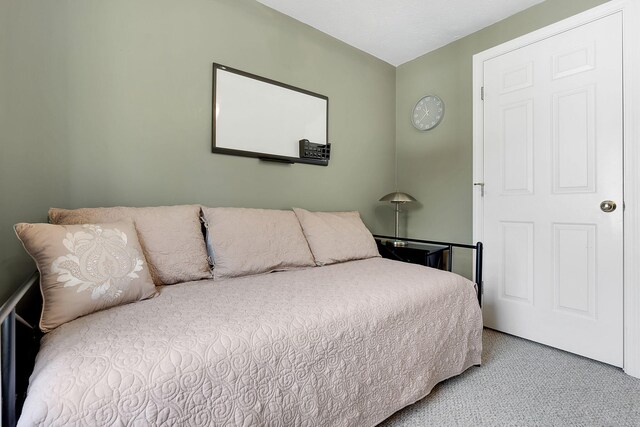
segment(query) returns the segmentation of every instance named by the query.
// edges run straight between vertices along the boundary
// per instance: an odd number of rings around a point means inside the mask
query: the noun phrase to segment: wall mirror
[[[213,63],[213,105],[212,148],[213,153],[252,157],[268,160],[292,163],[328,164],[328,159],[324,161],[300,156],[301,140],[307,140],[313,143],[328,146],[328,97],[222,65]]]

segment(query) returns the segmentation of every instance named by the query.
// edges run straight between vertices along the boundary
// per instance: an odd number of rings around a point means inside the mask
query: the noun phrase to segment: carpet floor
[[[428,396],[395,414],[380,425],[384,427],[431,426],[640,426],[640,380],[626,375],[621,369],[516,337],[485,329],[483,335],[483,354],[481,367],[473,367],[458,376],[438,384]]]

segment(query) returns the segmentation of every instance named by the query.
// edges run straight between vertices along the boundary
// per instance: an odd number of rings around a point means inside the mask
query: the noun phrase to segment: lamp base
[[[399,240],[395,240],[391,242],[394,247],[402,247],[407,246],[407,242],[405,241]]]

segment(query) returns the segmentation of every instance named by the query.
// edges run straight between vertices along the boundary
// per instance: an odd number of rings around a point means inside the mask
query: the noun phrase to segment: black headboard
[[[19,416],[25,399],[30,374],[31,374],[42,334],[37,326],[41,308],[42,302],[39,286],[39,275],[35,271],[0,308],[1,334],[0,342],[2,363],[2,426],[14,427]]]

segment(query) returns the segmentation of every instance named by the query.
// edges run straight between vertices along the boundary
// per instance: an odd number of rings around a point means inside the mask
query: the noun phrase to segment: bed
[[[237,425],[372,426],[427,395],[436,384],[480,363],[482,321],[474,282],[449,272],[376,257],[313,267],[217,280],[199,280],[160,287],[157,297],[102,310],[62,324],[43,336],[18,425]]]

